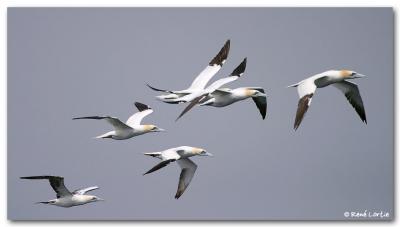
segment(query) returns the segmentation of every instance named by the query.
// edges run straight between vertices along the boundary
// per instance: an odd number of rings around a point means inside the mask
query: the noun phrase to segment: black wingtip
[[[134,104],[136,107],[140,112],[148,109],[150,109],[152,108],[147,105],[139,102],[135,102]]]
[[[179,199],[182,194],[176,193],[175,197],[173,198],[178,199]]]
[[[297,132],[298,127],[299,129],[300,124],[299,123],[298,125],[296,121],[293,128],[295,132],[296,130]]]
[[[150,169],[149,171],[148,171],[144,173],[143,172],[143,176],[144,176],[152,172]]]
[[[147,83],[145,84],[151,89],[155,91],[168,93],[172,93],[172,91],[162,89],[156,88]]]
[[[247,56],[234,70],[230,75],[231,76],[236,76],[240,77],[244,72],[246,68],[247,60]]]
[[[230,39],[228,39],[218,53],[209,63],[210,66],[217,65],[218,65],[222,66],[224,62],[227,58],[229,54],[230,46]]]

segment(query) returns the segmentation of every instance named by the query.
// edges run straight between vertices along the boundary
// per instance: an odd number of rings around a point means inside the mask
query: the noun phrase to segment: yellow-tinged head
[[[339,75],[345,79],[352,79],[364,77],[365,75],[360,74],[354,71],[348,70],[340,70],[339,73]]]
[[[245,90],[245,95],[248,97],[254,96],[256,93],[258,91],[253,89],[247,88]]]
[[[212,156],[212,154],[207,152],[205,149],[194,147],[192,147],[192,151],[195,155],[204,156]]]
[[[349,70],[340,70],[339,72],[341,77],[342,76],[343,78],[347,78],[351,77],[352,73],[353,75],[353,71]]]
[[[165,131],[165,130],[154,125],[143,125],[143,127],[144,131],[151,132],[160,132]]]

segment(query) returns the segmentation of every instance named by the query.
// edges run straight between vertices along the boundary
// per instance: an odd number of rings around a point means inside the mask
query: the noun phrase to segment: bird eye
[[[355,76],[357,73],[356,72],[352,72],[351,75],[351,76]]]

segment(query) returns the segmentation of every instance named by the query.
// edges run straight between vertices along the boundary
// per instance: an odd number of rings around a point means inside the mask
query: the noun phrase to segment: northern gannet
[[[248,98],[252,98],[258,109],[263,119],[265,119],[266,114],[267,110],[267,97],[265,93],[263,88],[259,87],[243,87],[239,88],[233,89],[226,88],[218,89],[211,93],[202,101],[201,100],[200,106],[204,106],[204,105],[216,107],[224,107],[232,104],[239,101],[244,100]]]
[[[233,71],[229,76],[218,80],[214,82],[206,88],[192,93],[188,95],[175,99],[175,101],[180,102],[190,102],[190,103],[182,112],[178,117],[176,120],[180,118],[191,109],[196,105],[200,103],[204,100],[205,100],[208,95],[224,85],[228,83],[232,82],[236,80],[242,76],[246,68],[247,58],[244,58],[244,59]]]
[[[366,116],[362,99],[357,85],[346,80],[360,78],[365,76],[354,71],[346,70],[331,70],[310,77],[287,87],[297,87],[297,89],[300,99],[298,102],[298,106],[294,126],[295,131],[299,126],[303,118],[311,103],[312,98],[317,88],[325,87],[331,84],[342,92],[353,107],[356,111],[363,122],[367,123]]]
[[[151,132],[160,132],[165,130],[158,127],[154,125],[142,125],[140,124],[143,118],[153,112],[152,108],[144,104],[135,101],[135,105],[139,111],[131,116],[128,120],[124,123],[117,118],[108,116],[97,116],[81,117],[73,118],[73,120],[80,119],[98,119],[96,120],[104,119],[108,122],[113,126],[115,130],[96,137],[94,138],[109,138],[117,140],[121,140],[128,139],[132,137],[140,135]]]
[[[86,195],[86,193],[93,190],[98,189],[98,187],[96,186],[80,189],[71,192],[65,187],[64,182],[64,178],[59,176],[31,176],[27,177],[22,177],[19,179],[34,179],[32,180],[41,179],[45,179],[49,180],[51,186],[57,195],[57,199],[53,199],[48,201],[42,202],[37,203],[53,205],[66,208],[74,206],[83,205],[88,203],[100,201],[104,201],[104,200],[95,196],[91,195]]]
[[[155,88],[147,84],[147,86],[153,90],[166,93],[170,93],[166,95],[155,96],[160,100],[167,103],[175,104],[180,103],[173,100],[178,98],[192,93],[204,89],[209,80],[219,71],[225,62],[228,56],[230,47],[230,40],[227,40],[226,42],[217,55],[210,61],[208,65],[195,79],[192,83],[190,87],[186,89],[174,91]]]
[[[197,168],[197,166],[194,162],[189,159],[189,157],[196,156],[213,156],[201,148],[192,147],[188,146],[181,146],[174,148],[168,149],[160,152],[144,153],[146,155],[158,158],[162,160],[162,161],[145,173],[143,175],[149,174],[166,166],[172,162],[177,161],[177,162],[181,169],[177,192],[176,191],[175,199],[178,199],[184,192],[190,183],[192,179]]]

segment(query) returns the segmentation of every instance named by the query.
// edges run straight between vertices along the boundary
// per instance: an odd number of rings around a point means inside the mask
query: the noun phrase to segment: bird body
[[[211,93],[209,95],[205,100],[200,103],[200,106],[204,106],[223,107],[230,105],[236,102],[244,100],[250,98],[252,98],[255,103],[261,114],[264,120],[266,115],[267,109],[267,98],[263,88],[259,87],[240,87],[242,88],[230,89],[228,88],[218,89]]]
[[[82,205],[92,202],[96,199],[94,196],[88,195],[73,195],[69,196],[63,197],[56,199],[50,200],[47,202],[40,202],[38,203],[53,205],[66,208]]]
[[[94,119],[99,120],[104,119],[114,127],[114,130],[101,135],[94,138],[110,138],[116,140],[123,140],[128,139],[133,137],[151,132],[160,132],[165,130],[157,127],[157,126],[149,124],[143,125],[140,124],[143,118],[153,112],[153,111],[150,107],[144,104],[135,101],[135,105],[138,109],[140,111],[134,114],[124,123],[117,118],[109,116],[97,116],[81,117],[73,118],[73,120],[82,119]]]
[[[201,148],[192,147],[188,146],[179,146],[181,147],[172,148],[159,152],[143,153],[146,155],[158,158],[163,160],[155,166],[144,174],[143,175],[149,174],[162,168],[166,166],[172,162],[177,162],[181,169],[180,180],[179,178],[178,188],[175,197],[177,200],[181,196],[186,189],[190,183],[192,179],[197,168],[197,166],[194,162],[189,159],[189,157],[196,156],[213,156]]]
[[[104,201],[104,200],[95,196],[91,195],[87,195],[86,193],[93,190],[98,189],[98,187],[96,186],[81,189],[71,192],[65,187],[64,182],[64,178],[59,176],[31,176],[27,177],[21,177],[21,179],[39,180],[42,179],[49,180],[50,185],[57,194],[57,199],[53,199],[48,201],[42,202],[37,203],[53,205],[67,208],[75,206],[83,205],[88,203],[100,201]]]
[[[362,99],[356,84],[347,81],[347,80],[360,78],[365,76],[354,71],[346,70],[330,70],[325,72],[312,76],[297,83],[289,86],[290,87],[297,87],[298,94],[300,99],[299,99],[297,111],[294,126],[295,131],[299,126],[302,120],[310,105],[315,92],[317,88],[322,88],[327,86],[332,85],[337,88],[345,95],[349,102],[357,112],[363,122],[367,123],[366,116]]]
[[[232,89],[219,90],[219,89],[215,91],[210,94],[210,98],[204,102],[200,103],[200,105],[206,105],[216,107],[224,107],[232,104],[239,101],[244,100],[252,96],[255,92],[256,91],[252,91],[245,88],[238,88],[230,90]]]

